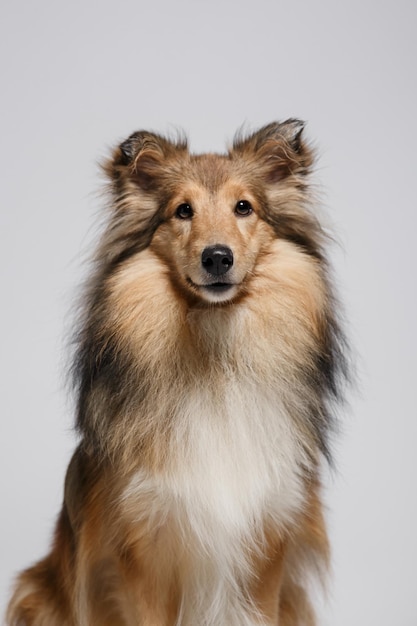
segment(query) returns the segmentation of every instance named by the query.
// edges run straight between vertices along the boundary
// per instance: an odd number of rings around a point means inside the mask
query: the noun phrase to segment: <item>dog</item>
[[[327,235],[318,220],[310,180],[315,153],[304,138],[304,122],[291,119],[269,124],[252,133],[238,132],[227,154],[191,154],[182,135],[173,140],[148,131],[137,131],[117,147],[104,166],[110,197],[107,223],[94,258],[92,276],[85,290],[76,341],[73,375],[77,398],[76,424],[81,439],[67,471],[64,500],[50,555],[20,575],[6,617],[10,626],[314,626],[316,619],[308,583],[309,575],[325,572],[330,557],[320,488],[324,458],[330,461],[336,404],[342,399],[347,373],[346,345],[325,253]]]

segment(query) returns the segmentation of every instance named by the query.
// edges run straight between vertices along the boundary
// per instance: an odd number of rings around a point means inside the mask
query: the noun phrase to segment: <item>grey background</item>
[[[64,471],[74,444],[71,403],[65,389],[66,340],[72,322],[71,307],[85,272],[84,258],[95,235],[101,186],[97,163],[112,145],[140,127],[169,132],[179,126],[188,133],[195,151],[220,150],[242,122],[251,127],[295,115],[309,121],[307,133],[320,147],[321,158],[316,171],[327,212],[341,243],[332,253],[357,358],[360,390],[350,396],[351,411],[343,419],[343,433],[337,445],[338,475],[329,478],[327,492],[334,572],[322,623],[329,626],[417,626],[416,579],[417,540],[416,479],[416,236],[416,4],[410,0],[314,1],[159,0],[148,2],[78,0],[67,2],[9,0],[2,4],[0,19],[1,73],[1,174],[0,289],[1,298],[0,545],[0,614],[14,573],[45,553],[61,498]]]

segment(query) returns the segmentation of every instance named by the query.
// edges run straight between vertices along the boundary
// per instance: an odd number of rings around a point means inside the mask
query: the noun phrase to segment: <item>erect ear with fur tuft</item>
[[[144,143],[146,139],[145,137],[146,133],[142,131],[136,131],[120,144],[119,148],[120,150],[120,157],[121,162],[125,165],[131,164],[134,158]]]
[[[286,140],[291,147],[296,153],[300,152],[302,146],[302,142],[301,137],[305,126],[305,122],[297,119],[291,118],[280,124],[279,125],[281,134]]]
[[[300,120],[291,118],[283,122],[272,122],[245,138],[238,134],[234,141],[231,156],[235,155],[256,160],[262,167],[268,182],[272,183],[277,182],[292,174],[306,174],[313,161],[312,151],[302,139],[302,135],[305,123]]]
[[[162,171],[171,157],[187,150],[187,144],[185,139],[179,139],[175,143],[159,135],[146,131],[137,131],[131,135],[116,148],[111,162],[105,166],[105,170],[113,180],[119,180],[126,177],[130,179],[144,190],[150,190],[155,184],[159,175]]]

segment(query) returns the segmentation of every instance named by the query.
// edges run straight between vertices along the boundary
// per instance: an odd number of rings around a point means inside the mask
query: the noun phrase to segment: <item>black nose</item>
[[[205,270],[212,275],[216,276],[220,276],[226,273],[233,266],[233,252],[229,247],[217,244],[205,248],[202,253],[201,261]]]

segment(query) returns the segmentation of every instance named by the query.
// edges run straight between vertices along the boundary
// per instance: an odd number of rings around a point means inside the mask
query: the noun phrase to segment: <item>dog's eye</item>
[[[190,205],[186,203],[182,203],[177,207],[176,212],[176,216],[181,219],[191,219],[193,215],[193,211],[191,205]]]
[[[249,201],[245,200],[241,200],[236,204],[235,209],[235,214],[239,216],[246,216],[250,215],[253,211],[252,205],[251,205]]]

